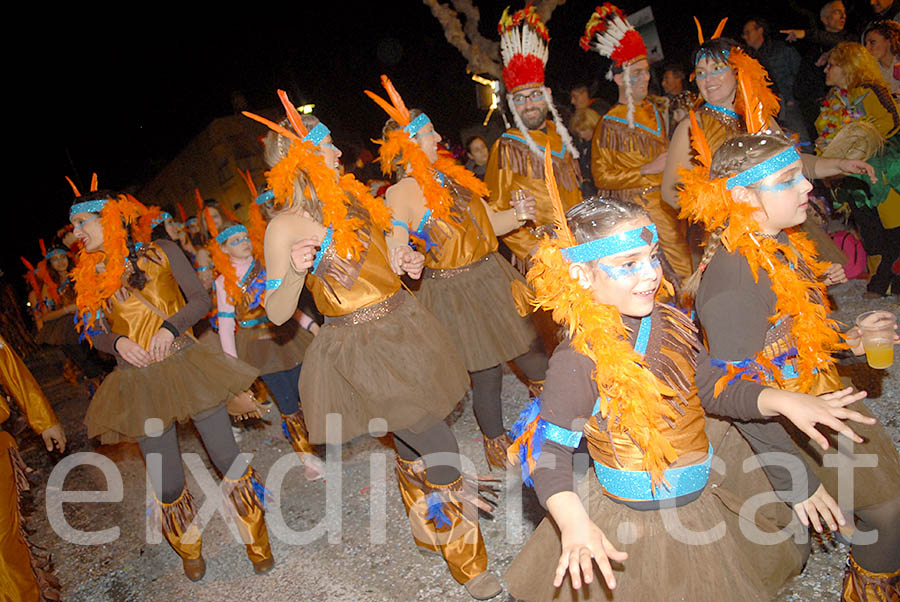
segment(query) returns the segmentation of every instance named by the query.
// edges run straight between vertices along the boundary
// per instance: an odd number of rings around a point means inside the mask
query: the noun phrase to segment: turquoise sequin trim
[[[668,469],[662,475],[669,487],[665,483],[657,484],[654,489],[651,474],[647,471],[634,471],[615,469],[594,461],[596,476],[603,487],[611,496],[626,500],[639,501],[652,501],[676,498],[698,492],[704,488],[708,481],[713,454],[713,449],[710,443],[706,460],[702,463],[689,466]]]

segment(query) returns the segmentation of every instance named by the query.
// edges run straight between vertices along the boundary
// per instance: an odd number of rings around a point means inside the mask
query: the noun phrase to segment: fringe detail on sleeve
[[[25,470],[26,466],[20,456],[17,449],[13,446],[8,449],[16,487],[19,534],[26,545],[28,551],[30,564],[38,587],[41,601],[56,601],[61,600],[60,585],[53,573],[52,559],[49,551],[31,542],[25,529],[25,517],[22,512],[22,494],[30,489]]]
[[[536,155],[525,145],[513,139],[501,137],[499,149],[499,169],[508,169],[514,173],[535,179],[544,180],[543,157]],[[552,154],[553,169],[558,185],[567,190],[572,190],[578,187],[578,182],[580,175],[577,164],[568,153],[562,159]]]
[[[637,128],[630,128],[626,125],[604,118],[601,122],[601,128],[599,134],[602,146],[621,152],[637,152],[644,156],[651,157],[659,155],[667,150],[667,142],[665,138],[666,131],[661,131],[661,137],[657,137]]]

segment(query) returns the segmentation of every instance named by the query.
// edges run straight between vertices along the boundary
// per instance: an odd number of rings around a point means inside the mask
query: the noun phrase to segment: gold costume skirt
[[[325,443],[326,415],[334,413],[342,417],[341,443],[369,432],[369,421],[374,418],[386,419],[388,432],[403,429],[421,432],[444,418],[452,411],[468,389],[468,375],[451,338],[435,317],[406,292],[401,290],[385,301],[339,318],[329,318],[307,350],[299,382],[304,414],[311,444]]]
[[[106,377],[92,399],[85,418],[89,437],[100,437],[101,444],[112,444],[124,439],[131,440],[145,436],[145,420],[158,417],[166,428],[174,421],[185,422],[192,416],[221,404],[231,395],[247,390],[258,375],[258,371],[249,365],[203,344],[190,344],[185,348],[170,355],[165,359],[143,368],[121,365]]]
[[[306,350],[315,336],[301,327],[296,320],[292,319],[280,326],[271,325],[249,328],[239,328],[235,334],[235,343],[238,357],[250,364],[262,374],[268,374],[292,369],[303,361]]]
[[[515,358],[527,352],[537,333],[529,319],[518,316],[509,283],[522,277],[508,262],[495,252],[473,263],[454,270],[425,270],[417,298],[441,323],[447,330],[464,359],[467,370],[471,372],[487,369]]]
[[[68,314],[44,323],[42,328],[34,339],[38,344],[51,345],[55,346],[60,345],[75,345],[79,344],[77,331],[71,314]]]
[[[731,490],[727,476],[738,477],[753,494],[772,490],[761,469],[746,474],[740,473],[742,460],[753,453],[746,441],[726,423],[709,419],[707,431],[716,455],[724,461],[726,477],[719,474],[714,463],[708,484],[698,499],[676,509],[639,511],[606,498],[595,475],[589,473],[589,500],[586,504],[591,519],[606,535],[615,548],[630,554],[623,564],[613,564],[617,588],[610,593],[595,563],[593,583],[574,591],[568,573],[560,589],[553,586],[554,574],[562,551],[560,535],[555,523],[549,516],[542,521],[511,565],[504,579],[509,592],[518,599],[529,602],[584,601],[689,600],[693,602],[746,601],[768,602],[788,579],[800,572],[805,558],[804,550],[793,543],[790,537],[774,545],[755,544],[744,536],[740,526],[753,526],[738,513],[745,498]],[[780,527],[761,510],[754,519],[756,528],[773,534]],[[722,536],[704,538],[703,533],[718,526]],[[768,505],[786,507],[782,502]]]

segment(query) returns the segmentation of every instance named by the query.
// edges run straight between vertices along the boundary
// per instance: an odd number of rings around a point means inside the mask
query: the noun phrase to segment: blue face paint
[[[661,264],[657,253],[653,253],[650,258],[639,260],[641,261],[630,261],[620,266],[612,266],[598,262],[595,265],[605,273],[610,279],[619,280],[629,278],[639,274],[648,273],[655,277],[656,271],[660,268]]]
[[[93,217],[86,219],[78,224],[73,225],[74,229],[79,229],[83,230],[84,226],[88,223],[93,221],[99,218],[99,215],[94,215]]]
[[[777,184],[769,185],[764,185],[760,184],[755,187],[760,191],[773,192],[778,192],[790,189],[806,182],[806,179],[800,171],[794,177],[786,181]]]
[[[714,77],[718,77],[731,70],[731,67],[728,65],[721,64],[712,70],[701,73],[695,73],[695,80],[703,80],[710,76]]]
[[[228,246],[235,247],[245,242],[250,242],[250,241],[249,237],[245,236],[244,236],[228,242]]]

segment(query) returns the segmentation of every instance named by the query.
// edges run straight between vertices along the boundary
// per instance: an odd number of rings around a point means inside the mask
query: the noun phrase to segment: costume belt
[[[402,290],[398,290],[395,294],[385,300],[356,310],[348,314],[341,316],[325,316],[325,326],[338,327],[352,326],[380,319],[399,307],[400,307],[408,296],[408,293]]]
[[[682,497],[701,491],[708,481],[713,452],[711,443],[708,449],[707,458],[702,463],[681,467],[668,469],[662,474],[666,482],[653,487],[652,475],[647,471],[633,471],[616,469],[594,461],[595,472],[599,481],[609,496],[628,501],[655,501]]]
[[[252,328],[252,327],[265,325],[269,323],[269,319],[266,315],[262,315],[258,317],[250,320],[238,320],[237,323],[241,328]]]
[[[490,253],[482,258],[464,266],[458,268],[446,269],[441,269],[425,268],[423,275],[425,278],[440,279],[446,279],[455,277],[479,267],[492,259],[493,253]]]

